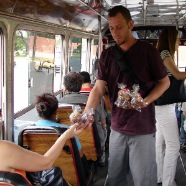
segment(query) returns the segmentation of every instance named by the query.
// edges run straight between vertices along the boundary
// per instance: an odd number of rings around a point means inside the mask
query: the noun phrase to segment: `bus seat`
[[[69,117],[72,112],[72,106],[60,106],[59,108],[58,106],[56,117],[59,122],[59,123],[69,125],[70,127],[70,121]]]
[[[9,172],[4,171],[0,171],[0,185],[3,186],[19,186],[17,185],[22,186],[30,186],[30,184],[28,182],[21,174]]]
[[[67,140],[62,150],[60,155],[55,162],[53,166],[55,167],[59,167],[62,169],[63,175],[66,181],[73,186],[86,186],[91,181],[88,179],[86,179],[85,173],[81,159],[79,153],[76,143],[75,138],[70,138],[72,139]],[[65,128],[53,127],[44,127],[30,126],[25,128],[20,132],[18,140],[18,144],[23,147],[36,152],[43,154],[52,146],[60,135],[66,130]]]
[[[100,156],[101,150],[101,146],[99,138],[99,136],[96,125],[93,124],[92,126],[83,130],[78,136],[78,137],[83,149],[83,153],[84,153],[87,159],[88,160],[97,161],[98,156]],[[73,106],[60,106],[62,107],[58,107],[57,114],[58,115],[56,115],[59,120],[60,123],[70,125],[69,115],[73,112],[72,107]]]
[[[80,95],[81,94],[89,96],[90,92],[91,91],[80,91]]]

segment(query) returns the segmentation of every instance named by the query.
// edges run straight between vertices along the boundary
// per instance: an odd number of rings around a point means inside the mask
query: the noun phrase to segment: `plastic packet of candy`
[[[125,84],[119,84],[118,82],[118,88],[120,88],[119,92],[118,90],[118,95],[117,100],[113,103],[116,105],[118,106],[116,107],[126,108],[124,109],[129,108],[130,108],[130,101],[131,97],[130,95],[130,91]]]
[[[72,107],[73,111],[70,115],[69,117],[72,124],[78,123],[80,126],[82,123],[82,110],[80,106],[79,105],[75,105]]]
[[[131,108],[132,108],[140,112],[141,112],[141,108],[143,105],[143,98],[142,98],[140,93],[139,92],[140,87],[139,86],[138,84],[134,84],[132,87],[131,96]]]
[[[78,105],[74,105],[72,109],[73,109],[73,111],[70,115],[69,117],[71,122],[71,124],[73,124],[78,123],[80,128],[86,128],[86,126],[93,123],[94,121],[94,115],[95,113],[93,108],[92,108],[88,110],[82,114],[82,110],[80,106]]]
[[[94,118],[95,112],[93,108],[90,109],[86,111],[87,115],[88,124],[89,123],[93,123],[94,122]]]

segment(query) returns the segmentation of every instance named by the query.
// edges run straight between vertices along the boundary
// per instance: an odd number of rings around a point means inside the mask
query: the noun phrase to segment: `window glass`
[[[84,38],[82,38],[82,42],[81,53],[81,67],[80,71],[89,71],[89,65],[88,67],[89,61],[89,56],[90,58],[89,53],[89,51],[87,49],[88,44],[88,40]]]
[[[180,70],[181,71],[185,71],[186,65],[186,51],[185,53],[186,49],[186,46],[179,46],[178,51],[175,56],[175,59],[176,65],[177,63]],[[178,53],[178,57],[177,56]]]
[[[16,36],[14,44],[14,112],[16,113],[20,111],[21,113],[14,121],[14,140],[16,144],[18,141],[18,135],[21,130],[25,127],[33,124],[39,119],[36,112],[35,108],[26,112],[27,113],[21,112],[23,109],[35,103],[36,97],[37,96],[45,92],[52,93],[56,91],[60,90],[60,88],[62,77],[62,64],[63,56],[62,41],[61,36],[52,34],[44,33],[39,33],[22,30],[16,31]]]
[[[92,75],[91,77],[93,84],[96,78],[97,72],[98,58],[97,54],[98,56],[98,40],[94,39],[93,41],[92,39],[91,46],[91,55],[90,68],[90,72],[93,72],[91,73]]]
[[[54,92],[55,92],[61,89],[62,73],[62,65],[64,57],[63,49],[62,45],[63,41],[61,36],[59,35],[55,35],[55,49],[54,62],[55,66],[53,67],[55,67],[54,72]]]
[[[17,32],[16,30],[16,35],[14,45],[14,111],[16,112],[28,106],[28,100],[29,102],[28,95],[28,88],[29,68],[28,70],[29,64],[29,58],[28,56],[30,44],[29,46],[29,40],[31,36],[30,37],[30,32],[22,31],[23,30],[18,30]]]
[[[61,37],[53,34],[43,33],[39,33],[22,30],[17,30],[14,45],[14,111],[15,113],[27,107],[35,102],[36,96],[42,93],[47,92],[51,93],[60,89],[61,73],[62,56],[62,52]]]
[[[81,57],[82,43],[82,39],[80,38],[76,38],[74,37],[70,39],[69,48],[69,54],[68,52],[69,60],[69,71],[78,72],[80,71],[81,67]]]

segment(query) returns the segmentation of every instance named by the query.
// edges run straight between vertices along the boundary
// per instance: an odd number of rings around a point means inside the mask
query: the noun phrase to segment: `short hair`
[[[90,83],[91,82],[90,75],[88,72],[84,71],[83,71],[81,72],[80,73],[81,77],[82,75],[83,83]]]
[[[174,28],[173,26],[171,27],[167,27],[161,31],[157,44],[157,48],[159,52],[163,51],[164,50],[168,50],[173,58],[175,51],[175,44],[177,39],[178,33],[178,31],[175,26]]]
[[[132,18],[129,10],[125,7],[121,5],[117,5],[119,6],[114,6],[114,7],[108,10],[108,15],[109,17],[113,17],[117,15],[119,13],[121,13],[124,18],[125,18],[127,22],[131,20],[132,20]]]
[[[82,76],[78,73],[74,72],[72,72],[68,73],[66,76],[65,74],[64,81],[64,85],[67,91],[72,92],[79,92],[81,89],[82,84],[83,80]]]
[[[35,107],[38,113],[39,117],[42,117],[47,119],[51,118],[52,115],[57,111],[58,107],[58,101],[57,99],[53,94],[49,93],[44,93],[36,97],[36,103]]]

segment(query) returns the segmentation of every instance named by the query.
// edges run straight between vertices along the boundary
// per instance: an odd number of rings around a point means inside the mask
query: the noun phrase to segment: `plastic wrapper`
[[[130,108],[130,101],[131,97],[130,95],[130,91],[127,87],[126,89],[126,85],[124,84],[118,84],[118,86],[120,89],[118,93],[118,96],[116,102],[115,100],[115,105],[116,103],[117,107],[126,108],[124,109]]]
[[[138,84],[134,84],[132,88],[133,90],[131,92],[131,108],[132,108],[140,112],[141,112],[141,108],[143,105],[143,101],[144,103],[142,96],[141,98],[141,93],[140,95],[139,90],[140,88]]]
[[[86,115],[87,113],[87,117],[88,123],[93,123],[94,122],[94,118],[95,112],[93,108],[92,108],[88,110],[87,109]]]
[[[73,109],[73,111],[70,115],[69,117],[72,124],[78,123],[79,125],[82,124],[82,110],[80,106],[78,105],[74,105],[72,109]]]
[[[84,128],[88,125],[93,123],[94,121],[94,112],[93,108],[90,109],[83,113],[82,114],[82,110],[80,106],[79,105],[75,105],[74,107],[73,105],[73,111],[70,115],[69,117],[71,122],[71,124],[73,124],[78,123],[80,128]]]

